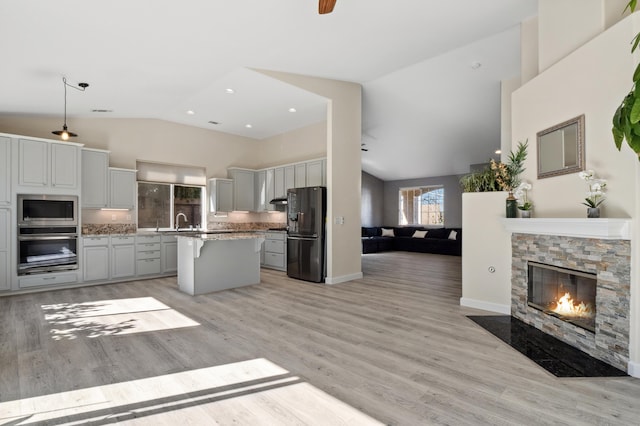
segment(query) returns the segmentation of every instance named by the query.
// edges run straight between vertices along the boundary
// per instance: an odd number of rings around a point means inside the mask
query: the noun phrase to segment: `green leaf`
[[[612,121],[613,125],[615,128],[619,128],[621,125],[621,119],[622,109],[622,105],[620,105],[616,110],[616,111],[614,114]]]
[[[630,10],[632,12],[634,12],[636,7],[637,0],[630,0],[629,2],[623,11],[623,15],[627,10]]]
[[[632,150],[636,153],[640,153],[640,136],[638,136],[634,134],[631,138],[627,138],[627,141]]]
[[[640,98],[636,98],[635,97],[634,102],[629,115],[629,119],[631,124],[635,124],[639,122],[640,120]]]
[[[638,82],[640,79],[640,65],[639,63],[635,70],[632,78],[634,83]],[[637,41],[640,41],[640,32],[636,38],[637,39],[636,43],[637,45]]]
[[[624,133],[615,127],[613,127],[612,130],[613,135],[615,144],[618,150],[620,151],[621,149],[622,142],[624,139]]]

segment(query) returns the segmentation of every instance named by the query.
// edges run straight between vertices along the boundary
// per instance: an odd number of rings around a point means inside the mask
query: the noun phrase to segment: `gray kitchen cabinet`
[[[91,237],[83,237],[83,257],[82,261],[83,267],[83,279],[85,282],[92,281],[107,281],[109,278],[109,257],[110,245],[109,236],[93,236]]]
[[[255,211],[255,173],[253,170],[236,168],[228,168],[229,176],[233,181],[233,211]]]
[[[115,236],[110,236],[111,254],[110,258],[111,270],[111,278],[115,279],[135,277],[136,273],[136,267],[135,236]]]
[[[299,163],[294,165],[295,170],[294,181],[294,188],[307,187],[306,177],[307,179],[306,163]]]
[[[266,196],[265,198],[266,202],[265,211],[272,211],[276,208],[270,202],[275,196],[275,169],[266,169],[266,180],[265,184],[266,192]]]
[[[263,211],[270,211],[274,209],[274,206],[270,202],[274,197],[274,169],[268,169],[266,170],[262,170],[255,172],[256,180],[256,211],[260,212]]]
[[[228,212],[233,211],[233,181],[230,179],[213,178],[208,180],[209,200],[209,211],[214,214],[220,212]]]
[[[18,139],[18,187],[38,187],[70,191],[77,190],[78,186],[80,166],[80,144],[60,143],[26,139]]]
[[[136,260],[137,274],[138,276],[151,275],[156,275],[161,273],[161,235],[138,235],[136,239]]]
[[[132,211],[135,207],[136,201],[136,171],[134,170],[115,168],[109,168],[109,197],[108,208],[128,209]]]
[[[285,196],[286,198],[286,193],[288,189],[297,187],[295,185],[295,167],[292,165],[288,166],[284,166],[284,182],[285,186],[284,190],[285,192]]]
[[[81,203],[83,208],[104,208],[108,207],[109,195],[108,190],[109,186],[108,177],[109,151],[89,149],[82,149],[82,190]]]
[[[0,137],[0,206],[7,206],[11,204],[11,139],[7,137]]]
[[[8,290],[11,288],[10,281],[9,264],[10,266],[10,223],[11,214],[9,209],[4,208],[0,210],[0,290]]]
[[[286,197],[285,176],[285,167],[278,167],[274,169],[274,198],[282,198]]]
[[[262,262],[262,266],[283,271],[286,271],[286,233],[282,232],[266,232],[265,239],[263,246],[264,258]]]
[[[306,186],[323,186],[324,178],[324,165],[323,160],[314,160],[306,163]]]
[[[161,269],[163,274],[169,274],[177,272],[177,240],[176,236],[170,235],[162,235],[161,240]]]

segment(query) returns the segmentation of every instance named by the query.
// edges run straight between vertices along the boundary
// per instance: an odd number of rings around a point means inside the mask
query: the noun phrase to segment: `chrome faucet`
[[[188,222],[188,220],[185,214],[181,212],[176,215],[175,222],[175,228],[177,232],[179,229],[179,219],[181,215],[183,217],[185,222]]]

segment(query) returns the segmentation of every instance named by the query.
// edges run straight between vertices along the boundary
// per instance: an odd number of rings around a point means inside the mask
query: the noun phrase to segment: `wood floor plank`
[[[22,423],[79,424],[90,422],[133,425],[188,424],[295,424],[484,425],[542,424],[565,425],[601,424],[612,425],[638,424],[640,413],[640,380],[632,378],[557,379],[468,319],[466,315],[490,314],[458,305],[461,294],[461,266],[460,257],[412,253],[392,252],[363,255],[363,279],[331,286],[289,279],[284,272],[263,269],[258,285],[193,297],[178,291],[175,277],[0,297],[0,422]]]

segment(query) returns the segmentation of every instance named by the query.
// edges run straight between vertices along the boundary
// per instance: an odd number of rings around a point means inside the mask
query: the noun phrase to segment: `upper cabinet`
[[[214,178],[208,180],[209,200],[209,211],[212,213],[225,212],[225,213],[233,211],[233,181],[230,179],[222,179]]]
[[[326,181],[324,177],[325,175],[325,160],[317,160],[315,161],[311,161],[306,163],[306,186],[324,186]]]
[[[296,188],[305,187],[307,186],[306,179],[306,163],[299,163],[294,165],[295,170],[294,179],[294,187]]]
[[[18,139],[17,144],[17,161],[18,177],[17,186],[21,191],[32,192],[35,188],[39,191],[46,190],[52,190],[52,192],[76,192],[79,188],[81,152],[81,146],[77,144],[52,142],[26,139]]]
[[[134,170],[115,168],[109,168],[109,203],[108,207],[112,208],[125,209],[131,210],[135,208],[136,200],[136,171]]]
[[[247,169],[233,168],[228,169],[229,176],[233,181],[233,211],[255,211],[255,171]]]
[[[262,170],[255,172],[256,180],[255,178],[256,186],[255,190],[256,196],[256,211],[269,211],[274,210],[274,206],[270,202],[274,197],[275,189],[274,185],[275,169],[268,169],[266,170]]]
[[[0,137],[0,206],[6,206],[11,204],[11,140],[6,137]]]
[[[81,199],[83,208],[107,208],[109,195],[108,190],[108,174],[109,152],[107,151],[88,149],[82,149],[82,195]]]

